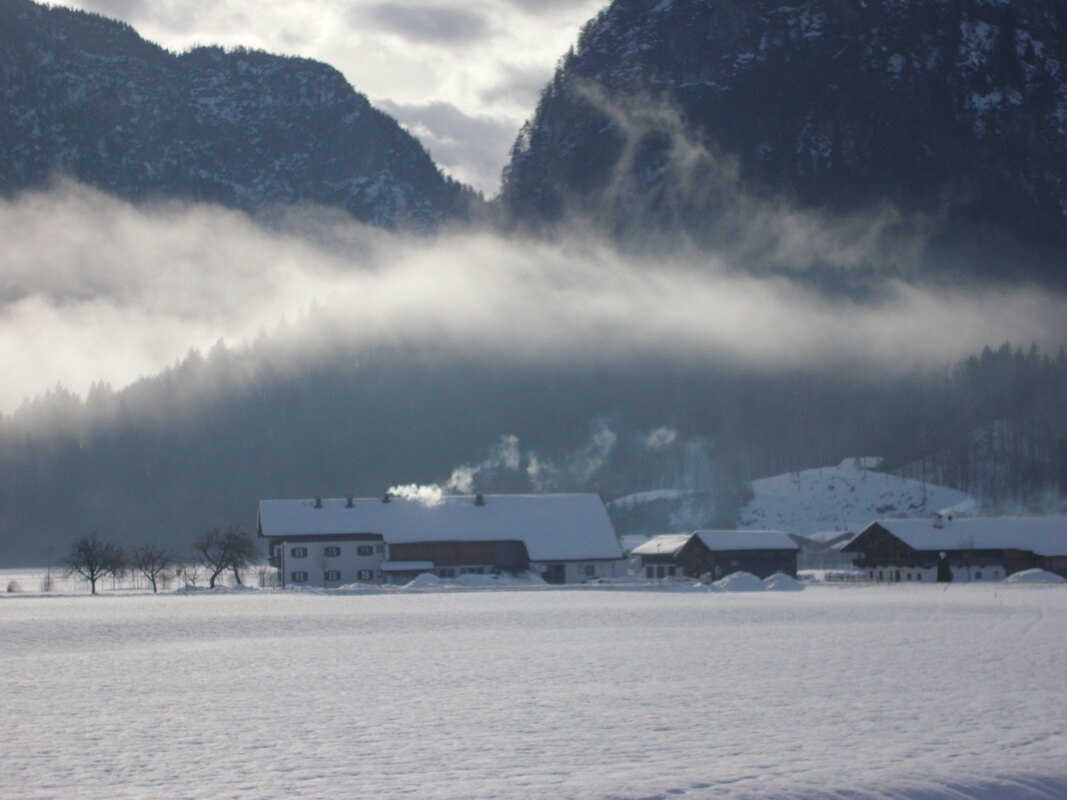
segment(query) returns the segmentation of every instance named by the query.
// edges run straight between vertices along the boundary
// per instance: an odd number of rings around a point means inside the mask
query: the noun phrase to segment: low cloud
[[[466,44],[484,37],[489,28],[485,17],[470,10],[443,5],[411,2],[381,2],[363,6],[357,6],[352,10],[357,20],[371,24],[381,30],[415,42],[441,44]]]
[[[232,349],[260,341],[257,353],[343,352],[380,345],[408,345],[442,357],[487,353],[515,363],[621,365],[648,359],[694,363],[734,363],[765,370],[837,365],[873,372],[943,364],[1004,341],[1055,348],[1067,340],[1067,300],[1028,286],[939,285],[886,279],[874,298],[831,298],[787,275],[748,275],[725,254],[630,257],[583,231],[551,241],[507,237],[482,230],[447,232],[430,239],[412,239],[367,228],[334,211],[305,209],[279,229],[265,230],[238,212],[207,206],[134,206],[73,183],[0,201],[0,373],[0,411],[60,384],[82,395],[94,381],[106,381],[117,389],[174,363],[194,347],[205,351],[221,339]]]

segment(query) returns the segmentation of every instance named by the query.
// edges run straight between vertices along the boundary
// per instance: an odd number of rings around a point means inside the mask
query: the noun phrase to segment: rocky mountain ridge
[[[202,47],[176,55],[144,40],[128,25],[93,14],[19,0],[1,0],[0,13],[0,193],[42,185],[58,172],[128,199],[174,197],[218,203],[255,212],[273,205],[310,203],[342,207],[362,221],[381,226],[427,229],[468,213],[474,193],[442,175],[418,141],[354,90],[337,70],[319,62],[252,51]]]
[[[945,262],[1002,277],[1037,276],[1063,283],[1067,268],[1067,6],[1045,0],[896,0],[892,2],[725,0],[616,0],[585,27],[576,49],[566,55],[514,147],[501,195],[516,221],[550,226],[574,215],[596,216],[610,230],[684,232],[700,244],[718,243],[735,232],[721,221],[745,226],[730,215],[738,190],[798,207],[840,215],[890,206],[906,219],[920,214],[929,245],[925,265]]]

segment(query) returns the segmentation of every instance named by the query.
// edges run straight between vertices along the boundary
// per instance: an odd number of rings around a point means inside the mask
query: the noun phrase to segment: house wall
[[[875,582],[914,582],[933,583],[937,581],[937,569],[893,564],[884,564],[864,567],[864,571],[868,579]],[[1000,580],[1011,574],[1001,563],[976,563],[968,566],[951,566],[953,582],[984,582]]]
[[[594,560],[579,561],[558,561],[530,562],[530,570],[544,575],[554,566],[562,566],[564,584],[579,584],[596,578],[617,577],[624,571],[625,559]]]
[[[1047,556],[1041,559],[1041,568],[1059,575],[1067,579],[1067,555],[1062,556]]]
[[[722,551],[713,553],[713,561],[712,576],[717,579],[739,571],[749,572],[762,579],[779,572],[795,577],[797,573],[797,550],[752,550],[750,551]]]
[[[661,560],[657,562],[650,561],[642,563],[640,567],[640,573],[644,578],[656,580],[671,578],[684,577],[685,573],[683,567],[677,564],[672,560],[665,562]]]
[[[786,550],[711,551],[697,538],[695,537],[673,556],[658,554],[641,557],[641,575],[655,579],[663,577],[683,577],[698,578],[707,574],[716,580],[738,571],[750,572],[762,579],[779,572],[795,577],[797,573],[797,550]],[[667,566],[675,566],[675,574],[670,576]],[[662,566],[664,575],[659,574]],[[651,567],[653,574],[648,574]]]
[[[272,552],[277,554],[276,559],[283,586],[334,587],[356,582],[381,583],[383,579],[380,567],[385,556],[383,543],[380,537],[373,539],[364,538],[348,539],[333,537],[323,540],[302,537],[292,540],[272,542]],[[327,573],[338,573],[329,578]],[[368,548],[370,553],[360,552]]]
[[[524,544],[519,541],[435,541],[397,544],[388,545],[390,561],[432,561],[436,567],[476,566],[511,571],[525,571],[529,566],[529,558]]]

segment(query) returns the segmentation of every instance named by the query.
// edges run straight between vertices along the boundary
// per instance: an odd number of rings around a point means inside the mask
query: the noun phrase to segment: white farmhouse
[[[259,505],[258,533],[269,541],[271,564],[278,568],[283,585],[332,587],[354,582],[400,584],[426,572],[446,579],[465,574],[536,571],[549,583],[578,583],[600,577],[613,577],[624,572],[623,554],[602,501],[596,494],[549,494],[541,495],[486,495],[444,496],[434,503],[396,497],[286,500],[262,500]]]

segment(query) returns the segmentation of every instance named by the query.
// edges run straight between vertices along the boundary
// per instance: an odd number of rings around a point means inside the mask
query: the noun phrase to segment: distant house
[[[796,577],[798,545],[786,532],[778,531],[717,530],[701,530],[688,534],[669,534],[655,537],[633,550],[632,555],[640,559],[640,568],[647,578],[684,577],[699,577],[706,574],[716,579],[738,571],[750,572],[763,579],[779,571]]]
[[[1041,568],[1067,577],[1067,517],[962,518],[958,519],[937,515],[932,519],[892,519],[872,522],[842,548],[842,552],[852,556],[856,566],[864,570],[870,580],[890,582],[979,581],[999,580],[1015,572],[1033,568]]]
[[[543,495],[499,495],[445,496],[436,505],[397,497],[296,500],[262,500],[259,505],[258,533],[269,541],[271,564],[279,569],[283,585],[333,587],[355,582],[400,584],[426,572],[447,579],[466,574],[535,571],[550,583],[577,583],[599,577],[612,577],[623,570],[622,552],[601,499],[595,494],[551,494]]]

